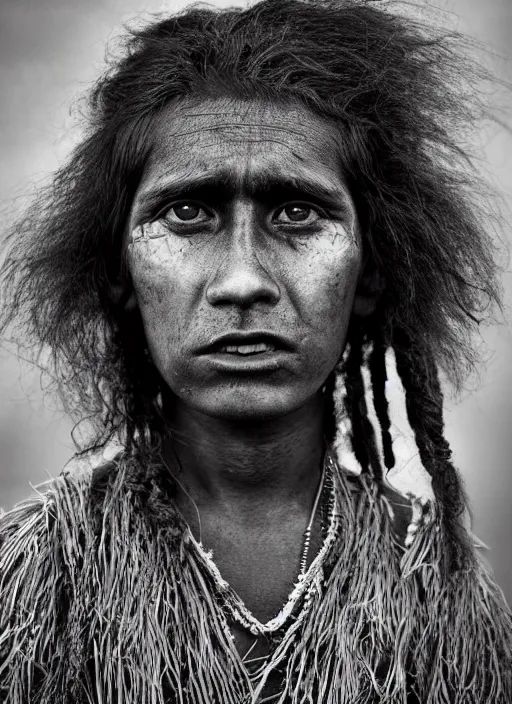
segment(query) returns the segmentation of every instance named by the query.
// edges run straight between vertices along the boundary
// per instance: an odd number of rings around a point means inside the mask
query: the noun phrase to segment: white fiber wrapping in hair
[[[435,500],[430,476],[422,464],[413,431],[408,420],[405,399],[405,393],[399,376],[397,372],[394,352],[390,347],[386,352],[386,368],[388,379],[386,383],[386,396],[389,406],[389,415],[391,422],[390,431],[396,462],[395,467],[387,473],[386,479],[394,488],[403,494],[415,498],[427,500]]]

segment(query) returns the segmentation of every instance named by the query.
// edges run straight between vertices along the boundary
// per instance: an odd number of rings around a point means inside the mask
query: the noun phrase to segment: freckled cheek
[[[140,308],[158,308],[169,296],[173,296],[175,292],[175,283],[177,275],[176,267],[171,259],[164,260],[153,252],[141,250],[144,245],[132,245],[128,257],[128,263],[138,302]]]
[[[144,324],[150,348],[161,356],[163,350],[178,345],[184,330],[184,326],[187,316],[187,296],[186,287],[183,283],[183,272],[180,267],[179,258],[171,256],[162,257],[153,251],[145,251],[140,249],[145,245],[131,245],[128,257],[128,263],[135,290],[138,305]]]
[[[301,278],[301,287],[306,295],[306,302],[309,301],[311,312],[319,323],[325,328],[326,322],[338,329],[343,327],[350,316],[360,268],[360,254],[357,246],[324,252],[310,261],[307,271]]]
[[[346,339],[349,322],[351,317],[355,292],[359,270],[359,257],[355,255],[352,259],[346,257],[330,259],[322,269],[323,279],[322,284],[318,290],[316,311],[312,311],[315,319],[312,326],[315,330],[317,352],[316,359],[323,360],[322,365],[330,371],[340,358]]]

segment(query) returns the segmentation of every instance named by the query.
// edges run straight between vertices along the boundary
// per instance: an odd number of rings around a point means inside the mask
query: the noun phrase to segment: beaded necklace
[[[304,534],[304,538],[303,551],[300,563],[300,567],[299,576],[303,576],[306,572],[307,562],[311,538],[311,533],[323,489],[326,471],[324,462],[322,466],[322,470],[320,479],[308,524]]]

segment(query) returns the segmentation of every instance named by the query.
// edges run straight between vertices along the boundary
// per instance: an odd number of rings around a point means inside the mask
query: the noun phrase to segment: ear
[[[363,267],[356,290],[353,307],[353,314],[357,316],[364,317],[371,315],[374,312],[379,299],[385,287],[385,283],[382,276],[371,262],[367,261]]]

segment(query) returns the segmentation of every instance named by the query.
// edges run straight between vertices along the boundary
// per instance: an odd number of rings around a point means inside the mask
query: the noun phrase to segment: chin
[[[202,399],[197,399],[198,403],[191,403],[197,411],[201,411],[207,415],[221,419],[237,421],[263,421],[288,415],[304,404],[306,399],[297,397],[292,393],[281,390],[283,389],[259,390],[230,388],[219,392],[212,392],[203,395]]]

